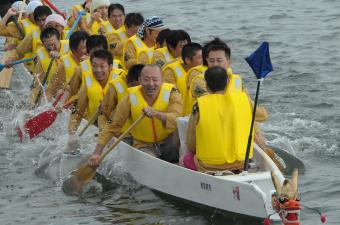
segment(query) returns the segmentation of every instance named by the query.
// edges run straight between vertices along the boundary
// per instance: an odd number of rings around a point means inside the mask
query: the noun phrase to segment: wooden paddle
[[[66,18],[65,14],[61,12],[58,8],[49,1],[47,0],[43,0],[43,2],[44,2],[52,9],[58,14],[64,17],[65,20]]]
[[[92,125],[98,117],[100,113],[100,109],[98,108],[94,115],[91,117],[87,124],[81,131],[79,134],[79,136],[82,136],[89,126],[90,128],[90,125]]]
[[[68,177],[63,183],[63,188],[64,192],[69,193],[82,193],[83,187],[92,180],[96,173],[96,168],[90,167],[87,162],[83,164]],[[115,148],[126,135],[130,133],[130,132],[145,116],[145,114],[143,114],[111,145],[108,150],[103,153],[100,157],[98,161],[99,165],[105,157]]]
[[[12,75],[13,71],[13,68],[6,68],[6,65],[4,64],[11,56],[10,51],[9,51],[5,53],[2,62],[2,64],[0,64],[0,88],[4,88],[6,89],[10,88]],[[14,65],[26,62],[35,59],[33,58],[29,58],[25,59],[12,62],[12,65]]]
[[[18,20],[20,21],[22,18],[23,12],[21,9],[19,12]],[[26,0],[23,0],[24,5],[26,2]]]

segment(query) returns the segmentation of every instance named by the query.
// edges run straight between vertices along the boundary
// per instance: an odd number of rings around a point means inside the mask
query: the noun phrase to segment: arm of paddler
[[[198,107],[197,102],[193,107],[193,111],[189,119],[186,134],[186,142],[187,151],[194,153],[196,152],[196,126],[198,122],[199,118]]]
[[[165,129],[172,130],[176,129],[177,127],[176,119],[182,115],[183,109],[183,101],[181,95],[178,90],[174,88],[171,92],[170,96],[169,103],[167,110],[164,112],[166,120],[165,119],[165,123],[163,123]]]
[[[69,92],[71,97],[72,96],[76,94],[77,94],[81,86],[82,82],[82,71],[80,66],[79,66],[75,68],[75,71],[68,84],[67,89]]]
[[[105,146],[110,139],[114,136],[117,137],[121,134],[121,130],[123,126],[127,120],[130,116],[130,110],[131,108],[130,103],[129,96],[125,96],[117,106],[115,110],[115,113],[113,113],[111,118],[112,122],[110,123],[106,123],[102,131],[100,132],[97,143],[102,146]]]
[[[18,30],[18,29],[14,23],[12,22],[7,25],[7,26],[2,23],[0,23],[0,36],[12,37],[15,38],[20,39],[22,38],[19,31]]]
[[[124,63],[125,67],[127,70],[131,68],[133,65],[137,64],[137,59],[136,50],[131,41],[130,41],[126,43],[126,45],[124,55]]]
[[[82,118],[84,118],[85,112],[88,105],[88,99],[86,86],[83,86],[80,90],[78,94],[78,99],[76,107],[71,113],[70,119],[69,122],[69,135],[75,135],[76,132],[81,122]]]
[[[163,73],[163,82],[173,84],[176,86],[177,84],[176,85],[176,80],[175,75],[171,69],[167,68],[166,68]]]
[[[55,73],[51,75],[51,77],[48,86],[46,90],[46,96],[49,102],[50,101],[51,101],[53,97],[54,97],[57,95],[58,91],[63,89],[65,85],[65,76],[66,78],[64,65],[63,63],[59,63],[58,65]]]
[[[206,87],[206,83],[204,79],[205,78],[198,77],[196,78],[192,78],[194,79],[191,85],[193,86],[192,89],[191,93],[194,98],[198,98],[199,97],[207,94],[208,92]]]
[[[33,38],[32,34],[29,34],[24,37],[24,38],[19,44],[16,48],[16,51],[19,57],[22,58],[26,53],[34,51],[33,50]]]
[[[268,114],[266,109],[264,109],[266,108],[260,105],[257,105],[257,107],[255,117],[255,121],[258,122],[264,122],[268,120]],[[251,108],[252,110],[254,106],[254,103],[252,99],[251,99],[249,94],[246,88],[244,88],[244,90],[246,93],[249,100],[249,101]]]
[[[117,95],[114,87],[110,84],[110,85],[105,95],[101,104],[101,111],[98,117],[98,122],[100,130],[102,130],[109,119],[112,112],[116,106],[117,104]]]

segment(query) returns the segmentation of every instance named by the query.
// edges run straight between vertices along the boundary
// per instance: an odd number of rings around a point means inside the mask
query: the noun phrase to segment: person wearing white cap
[[[51,27],[55,29],[59,32],[61,36],[61,40],[65,39],[66,35],[65,34],[65,28],[67,25],[67,23],[61,15],[57,14],[51,14],[46,18],[45,23],[46,28],[49,27]]]
[[[91,34],[99,34],[99,31],[101,27],[103,27],[102,23],[108,19],[108,8],[110,4],[110,1],[108,0],[93,0],[91,4],[90,10],[91,16],[90,21],[86,21],[86,23],[82,23],[82,24],[86,24],[86,28],[85,29]]]
[[[13,3],[11,8],[8,11],[0,24],[0,36],[4,36],[11,37],[19,39],[23,39],[26,34],[30,34],[31,33],[33,29],[37,28],[36,22],[35,22],[33,14],[34,11],[37,7],[42,5],[43,4],[39,1],[32,1],[27,5],[21,1],[16,1],[18,2]],[[20,11],[28,13],[27,14],[27,18],[25,18],[19,21],[19,25],[22,27],[18,29],[14,23],[9,23],[6,27],[6,21],[13,16],[16,16]],[[19,30],[20,29],[24,31],[24,35],[22,35]]]
[[[165,27],[163,22],[161,18],[157,16],[153,16],[148,18],[147,18],[137,31],[137,34],[129,38],[126,42],[123,50],[124,64],[125,68],[128,69],[133,65],[140,63],[145,64],[150,64],[152,59],[153,53],[156,43],[156,39],[160,31]]]

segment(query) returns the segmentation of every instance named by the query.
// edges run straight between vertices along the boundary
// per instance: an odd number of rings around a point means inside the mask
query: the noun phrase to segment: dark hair
[[[56,36],[57,39],[60,40],[60,33],[55,28],[49,27],[45,29],[41,32],[40,37],[40,39],[43,43],[43,39],[45,39],[49,38],[53,36]]]
[[[187,44],[183,47],[182,52],[182,58],[185,63],[185,58],[190,58],[188,59],[192,60],[196,53],[198,51],[202,49],[202,46],[201,45],[197,43],[192,42]]]
[[[191,41],[190,35],[185,31],[183,30],[172,30],[166,39],[168,49],[170,50],[170,47],[175,48],[176,48],[178,44],[180,41],[184,41],[187,40],[189,44]]]
[[[101,48],[106,50],[108,49],[108,45],[106,37],[102,35],[92,35],[90,36],[89,36],[86,42],[86,47],[87,53],[90,53],[91,50],[97,47],[101,47]]]
[[[217,66],[213,66],[215,67],[208,68],[205,72],[204,77],[206,81],[207,87],[209,87],[210,90],[214,92],[224,90],[227,84],[228,78],[227,73],[225,69]]]
[[[203,64],[207,66],[208,63],[207,63],[206,59],[211,51],[216,51],[221,50],[225,52],[225,55],[229,60],[231,56],[231,51],[229,47],[225,42],[218,38],[216,38],[211,41],[205,44],[202,51],[203,59]]]
[[[124,23],[127,28],[131,28],[133,26],[138,26],[142,25],[144,21],[144,17],[139,13],[128,13],[125,18],[125,19]]]
[[[40,17],[45,16],[47,17],[48,16],[52,14],[52,13],[51,9],[47,6],[43,6],[45,5],[36,7],[33,13],[34,20],[37,21]]]
[[[81,41],[84,41],[88,39],[89,35],[87,32],[83,31],[82,31],[78,30],[80,31],[75,31],[75,32],[71,34],[69,41],[69,45],[71,50],[77,50],[78,47]]]
[[[161,45],[164,43],[171,32],[172,31],[168,28],[165,29],[159,32],[158,36],[156,38],[156,43],[159,43]]]
[[[114,10],[118,9],[119,10],[125,15],[125,11],[124,6],[118,3],[114,4],[110,4],[109,8],[108,9],[108,16],[109,18],[111,14]]]
[[[109,65],[113,65],[113,57],[111,53],[107,50],[103,49],[100,49],[93,51],[90,56],[90,60],[92,63],[93,58],[96,58],[105,59]]]
[[[143,64],[136,64],[132,66],[128,71],[127,78],[127,82],[130,83],[136,81],[138,81],[138,79],[140,76],[141,72],[145,65]]]

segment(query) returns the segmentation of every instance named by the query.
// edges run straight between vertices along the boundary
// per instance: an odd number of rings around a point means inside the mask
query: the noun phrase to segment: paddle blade
[[[4,64],[0,64],[0,73],[5,67],[5,65]]]
[[[93,168],[89,166],[86,162],[80,166],[78,170],[77,170],[68,177],[63,183],[62,188],[63,186],[63,191],[68,194],[81,194],[83,190],[83,187],[87,184],[92,180],[96,173],[96,169]]]
[[[271,62],[269,51],[269,43],[267,42],[263,42],[251,55],[245,58],[245,59],[249,65],[252,69],[257,78],[260,79],[266,77],[269,72],[273,71],[273,68]]]
[[[41,113],[34,117],[30,119],[26,122],[24,127],[26,132],[28,133],[30,139],[34,138],[36,136],[46,129],[51,126],[51,125],[55,120],[57,116],[57,113],[52,109]]]

